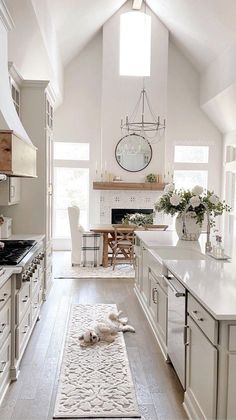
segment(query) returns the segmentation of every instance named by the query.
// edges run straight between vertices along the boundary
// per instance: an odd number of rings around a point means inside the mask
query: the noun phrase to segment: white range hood
[[[14,106],[11,94],[8,71],[8,31],[12,29],[13,25],[13,22],[9,13],[3,0],[0,0],[0,174],[4,174],[12,176],[36,177],[36,162],[37,148],[33,145],[24,128],[19,118]]]

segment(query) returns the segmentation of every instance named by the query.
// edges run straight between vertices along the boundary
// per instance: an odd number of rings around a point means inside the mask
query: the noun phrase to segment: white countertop
[[[4,240],[34,240],[38,242],[44,240],[45,236],[44,234],[13,234],[8,238]]]
[[[184,241],[179,239],[175,231],[170,231],[136,231],[135,234],[143,243],[148,249],[157,248],[165,246],[176,246],[185,248],[189,248],[197,250],[203,253],[205,250],[206,234],[204,233],[200,235],[199,241]]]
[[[174,276],[176,276],[191,294],[212,314],[215,319],[222,320],[236,320],[236,260],[222,261],[217,261],[206,255],[204,251],[205,247],[206,235],[202,234],[199,241],[180,241],[174,231],[146,231],[141,231],[136,234],[154,257],[169,269]],[[187,248],[204,254],[203,260],[195,259],[168,259],[163,258],[157,253],[167,247]],[[179,252],[176,249],[176,254]]]
[[[5,268],[4,266],[4,272],[0,277],[0,289],[3,286],[6,281],[10,278],[13,273],[15,273],[14,268]]]
[[[165,260],[164,264],[176,278],[178,278],[181,282],[196,299],[212,314],[215,319],[222,320],[236,320],[236,263],[228,262],[216,261],[208,258],[207,260],[183,260],[179,261],[173,260]]]

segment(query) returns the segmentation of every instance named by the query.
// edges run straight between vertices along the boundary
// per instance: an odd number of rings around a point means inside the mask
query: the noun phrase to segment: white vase
[[[184,216],[182,215],[178,215],[176,219],[175,226],[178,237],[182,240],[194,241],[198,240],[201,233],[202,228],[195,217],[195,212],[187,212]]]

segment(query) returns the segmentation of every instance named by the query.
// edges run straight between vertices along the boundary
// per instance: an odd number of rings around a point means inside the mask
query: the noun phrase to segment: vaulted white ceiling
[[[78,54],[88,42],[103,25],[127,0],[48,0],[48,6],[55,25],[62,57],[65,64],[69,62],[72,58]]]
[[[178,45],[195,66],[200,70],[206,67],[214,58],[225,50],[230,45],[236,42],[236,0],[146,0],[149,6],[168,28],[173,38]],[[115,12],[124,4],[126,0],[48,0],[48,4],[55,26],[64,63],[68,63],[73,57],[79,53],[86,44],[92,37]]]

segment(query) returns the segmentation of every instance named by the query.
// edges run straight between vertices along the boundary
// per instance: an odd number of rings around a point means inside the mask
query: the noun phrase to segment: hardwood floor
[[[151,330],[144,316],[133,290],[133,280],[100,279],[96,280],[74,279],[55,279],[54,284],[47,301],[43,305],[41,313],[41,319],[36,325],[22,361],[21,370],[18,381],[11,384],[0,408],[0,420],[52,420],[60,364],[60,359],[66,322],[69,308],[71,303],[114,303],[128,315],[130,322],[137,329],[135,334],[125,334],[125,339],[138,402],[142,416],[142,420],[160,420],[183,419],[187,417],[182,407],[183,391],[174,371],[171,365],[165,362],[158,346],[155,341]]]

